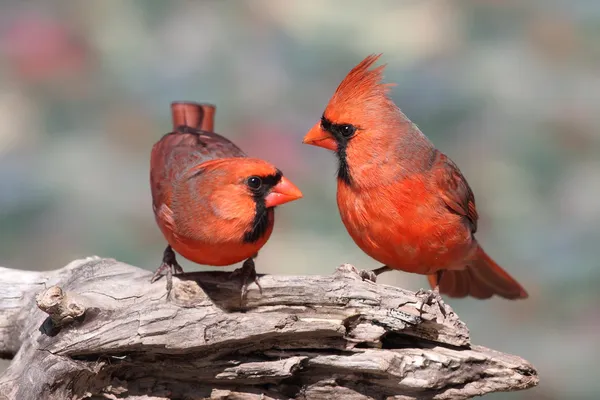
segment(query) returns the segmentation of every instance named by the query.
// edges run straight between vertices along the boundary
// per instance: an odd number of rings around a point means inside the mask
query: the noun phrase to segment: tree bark
[[[45,272],[18,271],[0,267],[0,353],[15,358],[0,379],[0,399],[21,400],[62,399],[362,399],[465,399],[492,392],[528,389],[538,384],[537,372],[531,364],[521,358],[471,344],[467,327],[446,304],[422,304],[424,296],[399,288],[362,281],[353,265],[342,265],[331,276],[259,276],[263,294],[252,284],[245,300],[240,299],[240,280],[222,271],[189,273],[174,276],[171,297],[167,300],[164,279],[150,285],[151,272],[110,259],[90,258],[75,261],[60,270]]]

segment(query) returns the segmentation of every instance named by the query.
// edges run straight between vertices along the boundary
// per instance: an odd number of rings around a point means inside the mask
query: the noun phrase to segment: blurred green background
[[[149,154],[152,145],[171,127],[169,104],[175,99],[216,103],[216,130],[237,142],[249,155],[272,161],[304,191],[305,199],[278,208],[275,232],[258,259],[258,272],[285,274],[328,274],[345,261],[366,269],[379,266],[355,247],[340,221],[335,202],[335,158],[324,150],[300,144],[304,133],[319,119],[328,99],[348,71],[369,53],[383,52],[387,82],[397,82],[392,94],[399,107],[459,166],[474,190],[481,219],[477,236],[489,253],[527,288],[531,298],[517,303],[499,299],[448,301],[470,327],[474,343],[523,356],[539,368],[541,386],[525,392],[491,395],[490,399],[597,399],[600,388],[597,362],[600,357],[600,201],[600,2],[596,0],[366,1],[289,1],[277,0],[229,1],[5,1],[0,4],[0,266],[37,270],[57,269],[74,259],[95,254],[153,270],[159,265],[165,243],[153,218],[149,185]],[[425,277],[396,272],[384,274],[379,281],[416,290],[427,285]],[[186,270],[204,269],[179,258]]]

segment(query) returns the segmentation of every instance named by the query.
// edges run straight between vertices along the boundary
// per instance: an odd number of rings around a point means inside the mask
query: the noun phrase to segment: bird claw
[[[370,281],[374,283],[376,283],[377,279],[377,275],[374,271],[370,270],[360,270],[359,272],[359,276],[361,277],[363,281]]]
[[[371,270],[361,270],[359,271],[359,275],[363,280],[364,281],[370,281],[374,283],[376,283],[377,279],[377,276],[392,269],[384,265],[384,266]]]
[[[256,273],[255,264],[253,258],[249,258],[243,263],[242,267],[235,270],[231,273],[231,279],[241,275],[242,284],[241,285],[241,293],[240,300],[243,302],[248,292],[248,287],[251,283],[255,283],[257,286],[261,295],[263,292]]]
[[[166,275],[167,284],[166,285],[167,297],[169,297],[173,286],[172,279],[173,274],[180,274],[184,272],[182,268],[177,261],[175,254],[169,245],[165,250],[163,256],[163,260],[159,268],[156,270],[151,279],[150,282],[153,283],[159,279],[164,275]]]
[[[420,299],[420,303],[421,303],[419,308],[420,316],[422,316],[423,312],[423,308],[425,304],[432,305],[434,302],[438,304],[438,307],[444,318],[446,317],[445,303],[439,292],[439,287],[437,287],[432,290],[427,290],[421,289],[415,293],[415,296]]]

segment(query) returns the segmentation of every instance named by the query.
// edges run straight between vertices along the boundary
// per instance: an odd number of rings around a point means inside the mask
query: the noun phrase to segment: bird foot
[[[241,296],[240,298],[242,302],[246,297],[248,291],[248,287],[251,283],[255,283],[257,286],[261,295],[262,295],[262,288],[259,282],[257,274],[256,275],[255,264],[253,258],[249,258],[243,263],[242,267],[235,270],[231,273],[230,277],[235,278],[241,276],[242,283],[241,288]]]
[[[415,293],[416,297],[420,299],[420,303],[419,311],[421,316],[423,312],[423,308],[425,304],[432,305],[434,302],[437,303],[440,310],[444,318],[446,317],[446,306],[444,301],[439,292],[439,287],[437,286],[432,290],[427,290],[421,289]]]
[[[359,276],[361,277],[363,281],[370,281],[376,284],[377,276],[373,270],[360,270],[359,272]]]
[[[384,272],[390,271],[392,269],[386,266],[382,267],[371,270],[361,270],[359,271],[359,275],[362,279],[364,281],[370,281],[376,284],[377,276]]]
[[[177,261],[175,254],[170,245],[165,250],[163,254],[163,258],[162,263],[158,269],[156,270],[151,279],[152,284],[165,274],[167,279],[166,289],[167,293],[167,297],[169,297],[173,286],[172,281],[172,276],[175,274],[179,274],[184,272],[182,268]]]

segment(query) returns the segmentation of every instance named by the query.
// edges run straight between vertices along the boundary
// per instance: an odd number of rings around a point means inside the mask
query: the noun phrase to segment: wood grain
[[[20,400],[104,398],[113,399],[418,399],[465,399],[492,392],[527,389],[538,384],[538,377],[535,368],[522,358],[471,344],[467,327],[446,304],[422,304],[418,294],[395,287],[362,281],[353,265],[342,265],[330,276],[260,276],[262,296],[253,284],[242,304],[240,297],[240,282],[221,271],[189,273],[174,277],[171,298],[167,299],[163,280],[150,285],[150,272],[115,260],[92,257],[75,261],[60,270],[45,272],[18,271],[0,267],[0,353],[15,358],[0,379],[0,399]]]

